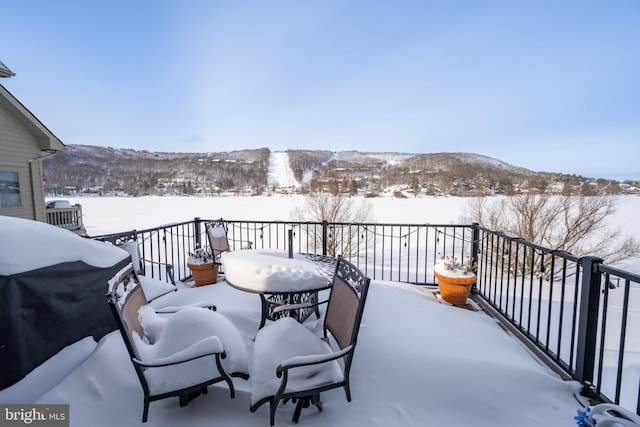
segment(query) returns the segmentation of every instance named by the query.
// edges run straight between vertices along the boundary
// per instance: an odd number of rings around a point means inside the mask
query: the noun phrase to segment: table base
[[[262,328],[268,320],[274,321],[280,318],[287,317],[294,317],[298,322],[303,323],[311,314],[315,313],[318,319],[320,314],[317,304],[318,300],[318,291],[314,292],[289,293],[267,294],[260,294],[261,300],[261,322],[259,328]],[[291,310],[286,310],[274,313],[275,309],[283,305],[290,305],[292,304],[313,304],[314,307],[303,308]]]

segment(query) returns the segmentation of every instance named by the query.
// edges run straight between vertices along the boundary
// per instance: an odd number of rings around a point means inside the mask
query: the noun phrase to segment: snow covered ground
[[[342,389],[323,393],[324,410],[308,409],[302,414],[301,425],[313,426],[392,425],[503,426],[564,426],[574,424],[573,417],[581,405],[576,394],[580,385],[559,379],[484,313],[465,310],[440,303],[427,291],[399,283],[374,281],[369,296],[352,371],[352,402],[347,404]],[[89,337],[62,351],[15,386],[0,392],[0,403],[70,403],[71,426],[141,425],[142,391],[119,334],[115,331],[96,344]],[[273,197],[191,198],[152,197],[140,198],[73,198],[72,203],[81,203],[88,232],[94,235],[136,228],[141,229],[194,218],[264,219],[288,219],[291,209],[304,203],[301,196]],[[184,408],[179,408],[177,398],[151,403],[148,426],[208,426],[212,424],[231,426],[268,426],[268,409],[263,407],[253,414],[249,412],[250,383],[234,379],[238,393],[234,400],[229,399],[228,390],[217,386]],[[222,282],[199,288],[185,288],[171,296],[173,304],[194,301],[212,301],[236,326],[245,338],[249,356],[260,316],[260,303],[256,295],[240,292]],[[456,223],[467,200],[458,198],[419,198],[415,199],[367,199],[378,221],[413,223]],[[615,218],[626,231],[640,238],[637,216],[640,199],[629,197],[621,204]],[[277,411],[276,425],[291,425],[292,410],[289,405]],[[40,232],[31,243],[48,238]]]
[[[311,408],[303,412],[301,423],[308,426],[401,425],[495,426],[500,425],[541,426],[563,426],[569,424],[580,405],[576,397],[579,384],[560,380],[485,314],[442,304],[429,292],[399,283],[375,281],[371,287],[351,373],[352,403],[347,403],[342,389],[322,393],[323,412]],[[0,392],[0,403],[70,404],[71,426],[129,426],[141,424],[143,393],[118,331],[106,335],[98,344],[87,338],[63,350],[14,386]],[[262,407],[255,413],[250,413],[251,381],[233,379],[237,389],[237,397],[231,400],[225,386],[211,386],[208,394],[200,397],[184,408],[180,408],[176,397],[151,403],[148,426],[208,426],[212,423],[227,426],[268,426],[268,407]],[[217,313],[229,319],[243,336],[249,361],[260,317],[260,300],[255,294],[238,291],[222,281],[214,285],[192,288],[180,283],[180,291],[163,297],[153,303],[174,306],[197,301],[214,302],[218,308]],[[20,232],[24,249],[38,241],[59,239],[60,230],[50,227],[54,231],[39,229],[33,234],[26,228]],[[277,411],[276,425],[291,425],[292,407],[290,403]],[[74,241],[85,245],[86,240],[70,234],[64,245],[71,254]],[[308,325],[313,328],[313,316]]]
[[[292,209],[304,206],[304,196],[299,195],[281,196],[230,197],[188,197],[152,196],[139,198],[123,197],[73,197],[68,199],[74,204],[79,203],[83,207],[83,221],[88,233],[93,236],[135,229],[151,228],[170,223],[193,220],[195,216],[205,219],[225,218],[231,220],[248,220],[281,221],[292,220]],[[366,199],[358,196],[356,203],[367,203],[372,211],[376,221],[412,224],[443,224],[460,223],[460,216],[469,199],[454,197],[433,197],[398,199],[390,198]]]

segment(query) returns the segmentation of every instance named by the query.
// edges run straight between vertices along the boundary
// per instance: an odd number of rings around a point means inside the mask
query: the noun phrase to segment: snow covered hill
[[[398,193],[409,190],[408,194],[474,196],[492,194],[515,194],[523,190],[555,193],[560,191],[575,194],[607,192],[613,194],[639,192],[637,183],[620,183],[548,172],[535,172],[488,157],[470,153],[366,153],[355,151],[305,150],[292,149],[274,152],[267,148],[210,153],[163,153],[93,146],[69,145],[65,150],[43,162],[47,195],[71,195],[85,193],[128,195],[183,195],[232,193],[259,194],[277,189],[292,191],[342,191],[366,193],[372,196],[389,192]]]

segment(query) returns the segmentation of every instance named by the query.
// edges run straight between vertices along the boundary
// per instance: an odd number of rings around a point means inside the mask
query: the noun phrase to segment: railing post
[[[322,224],[322,255],[327,255],[328,237],[328,221],[323,219]]]
[[[293,231],[294,230],[290,229],[288,231],[288,256],[289,258],[293,258]]]
[[[471,265],[476,267],[476,277],[478,277],[478,268],[479,240],[479,223],[475,222],[471,224],[472,232],[471,252],[471,256],[472,260]],[[473,284],[472,289],[475,293],[478,288],[478,283],[477,282]]]
[[[195,247],[197,248],[202,247],[201,244],[201,225],[200,227],[201,222],[201,218],[199,217],[195,217],[194,219],[194,223]]]
[[[479,223],[474,222],[471,226],[472,228],[472,245],[471,250],[472,264],[476,264],[478,260],[479,248]]]
[[[81,228],[83,228],[83,224],[82,207],[80,204],[75,204],[75,207],[78,209],[74,212],[76,213],[77,221],[77,225]]]
[[[601,281],[601,275],[597,265],[602,263],[604,259],[588,256],[580,259],[580,263],[582,267],[582,284],[579,315],[578,322],[578,336],[576,360],[576,379],[586,385],[593,382],[596,354],[596,347]]]

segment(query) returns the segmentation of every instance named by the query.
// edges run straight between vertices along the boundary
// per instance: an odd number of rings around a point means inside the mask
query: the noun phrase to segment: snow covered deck
[[[403,283],[372,281],[351,376],[353,401],[347,404],[342,390],[333,390],[322,394],[323,412],[310,408],[304,411],[300,423],[306,426],[398,425],[497,426],[569,426],[580,405],[576,398],[581,384],[563,381],[532,356],[530,352],[482,311],[465,310],[439,302],[431,289],[419,289]],[[137,425],[140,421],[143,394],[118,331],[114,331],[96,345],[88,339],[64,350],[15,386],[0,392],[0,402],[70,403],[71,426]],[[264,426],[268,425],[268,408],[262,407],[255,413],[249,413],[250,383],[234,378],[238,394],[230,401],[227,388],[216,386],[184,408],[179,408],[177,398],[152,403],[148,426]],[[251,356],[252,344],[260,319],[260,303],[257,295],[238,291],[221,280],[218,284],[196,288],[185,288],[169,296],[172,305],[209,300],[240,329]],[[294,404],[277,411],[276,425],[290,425]],[[71,371],[59,384],[42,384],[65,371]],[[313,328],[315,318],[310,318],[306,324]]]

